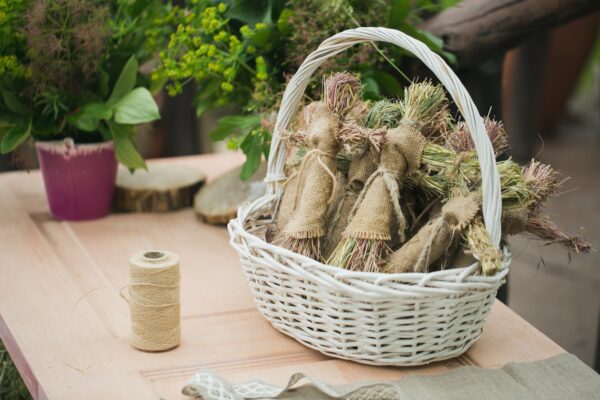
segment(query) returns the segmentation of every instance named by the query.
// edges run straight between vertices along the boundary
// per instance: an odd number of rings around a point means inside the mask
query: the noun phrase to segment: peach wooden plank
[[[534,361],[554,356],[565,351],[559,346],[501,302],[497,301],[492,312],[486,320],[486,325],[482,338],[474,344],[465,356],[469,360],[475,365],[486,367],[501,367],[507,363],[515,361]]]
[[[47,399],[181,398],[180,389],[197,368],[210,369],[234,381],[256,378],[282,384],[291,373],[301,371],[335,383],[377,379],[390,380],[409,375],[439,373],[466,363],[494,368],[510,361],[526,361],[546,358],[563,350],[499,302],[494,305],[483,337],[464,357],[419,368],[376,368],[328,358],[301,345],[273,329],[256,311],[236,255],[229,246],[226,229],[199,224],[191,209],[165,214],[115,214],[98,221],[75,223],[57,222],[48,215],[41,177],[38,172],[0,174],[0,277],[0,333],[36,399]],[[129,322],[127,305],[119,292],[128,282],[127,258],[133,253],[149,247],[167,249],[181,255],[182,283],[182,346],[172,351],[158,354],[135,351],[128,343]],[[193,164],[205,171],[210,179],[241,162],[240,155],[222,154],[155,161]]]
[[[71,399],[88,397],[89,392],[100,398],[114,398],[114,387],[128,387],[135,398],[156,396],[154,389],[146,384],[140,373],[126,373],[112,367],[115,363],[125,362],[119,357],[119,348],[124,347],[122,343],[113,341],[107,330],[88,303],[80,304],[76,317],[78,323],[72,324],[72,311],[82,294],[70,275],[36,226],[21,207],[16,197],[8,191],[4,191],[0,197],[0,223],[0,252],[2,259],[0,266],[0,308],[1,319],[0,333],[21,370],[26,375],[25,380],[33,394],[37,399],[56,398]],[[3,179],[3,183],[10,183]]]

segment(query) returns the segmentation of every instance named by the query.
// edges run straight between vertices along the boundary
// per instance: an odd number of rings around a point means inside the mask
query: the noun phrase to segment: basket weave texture
[[[375,365],[420,365],[457,356],[463,353],[481,336],[485,319],[493,303],[497,290],[504,282],[510,262],[510,251],[503,246],[503,266],[495,276],[478,275],[479,263],[466,267],[426,273],[411,273],[393,274],[354,272],[327,265],[266,242],[264,238],[280,199],[284,179],[285,148],[278,134],[286,128],[296,113],[304,91],[312,74],[328,58],[357,43],[373,41],[389,42],[413,53],[435,74],[453,99],[471,132],[481,165],[483,197],[482,209],[485,223],[494,244],[500,245],[500,215],[501,211],[500,184],[493,151],[481,117],[463,85],[446,63],[421,42],[399,31],[385,28],[358,28],[339,33],[323,42],[303,63],[286,88],[275,126],[266,178],[268,189],[266,195],[239,209],[237,218],[230,221],[228,225],[232,245],[239,254],[242,266],[260,312],[279,330],[306,345],[330,356]]]

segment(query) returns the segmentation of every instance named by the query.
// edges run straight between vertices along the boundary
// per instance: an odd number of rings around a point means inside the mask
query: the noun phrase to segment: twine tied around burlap
[[[397,127],[388,131],[385,143],[381,151],[379,166],[375,172],[367,179],[351,213],[351,220],[344,233],[344,237],[351,237],[356,239],[377,240],[383,240],[388,241],[392,239],[392,232],[391,227],[395,226],[399,242],[405,241],[406,221],[401,209],[399,200],[400,194],[400,185],[405,175],[412,172],[419,167],[422,150],[426,140],[417,128],[408,123],[402,123]]]
[[[328,260],[331,255],[342,238],[342,235],[348,224],[359,195],[363,190],[365,183],[378,167],[378,152],[370,149],[351,161],[348,172],[348,177],[342,189],[334,191],[337,195],[337,201],[333,201],[331,214],[328,218],[328,228],[324,240],[322,255],[324,260]],[[343,182],[340,176],[337,181]]]
[[[339,124],[339,118],[330,111],[323,102],[319,109],[315,111],[315,116],[309,127],[307,134],[311,148],[304,156],[298,174],[293,209],[294,213],[283,230],[283,235],[290,238],[301,239],[318,238],[324,236],[326,223],[325,218],[329,203],[332,201],[336,179],[335,174],[337,170],[335,158],[340,146],[336,136]]]
[[[302,187],[306,184],[306,166],[311,163],[312,159],[315,158],[318,166],[320,166],[331,179],[335,186],[336,178],[335,174],[323,160],[321,156],[335,160],[335,156],[327,153],[319,149],[315,148],[308,151],[304,156],[300,165],[296,185]],[[292,208],[293,212],[297,209],[300,196],[298,191],[296,191]],[[328,206],[331,202],[336,188],[333,188],[329,197],[326,203]]]
[[[180,319],[180,280],[179,257],[175,254],[163,251],[151,251],[134,254],[130,259],[130,274],[129,297],[131,324],[131,344],[138,349],[151,352],[164,351],[179,346],[181,336]]]
[[[443,207],[440,215],[432,219],[424,226],[408,241],[397,250],[392,253],[387,264],[384,268],[385,272],[393,273],[406,272],[427,272],[430,265],[442,256],[450,246],[454,237],[462,231],[476,215],[479,209],[479,203],[474,195],[463,197],[456,197],[448,201]]]

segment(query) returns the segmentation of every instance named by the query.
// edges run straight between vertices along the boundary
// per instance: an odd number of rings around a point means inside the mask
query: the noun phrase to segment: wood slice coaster
[[[242,181],[239,177],[241,167],[236,168],[215,179],[202,188],[195,197],[194,202],[194,208],[199,219],[209,224],[227,224],[231,218],[235,218],[238,208],[247,201],[252,201],[263,195],[266,189],[266,185],[263,181],[266,171],[266,163],[263,163],[255,174],[248,181]]]
[[[156,163],[158,164],[148,164],[148,171],[142,170],[136,170],[132,175],[127,168],[120,166],[117,177],[114,206],[117,211],[155,212],[164,212],[189,207],[193,204],[193,197],[204,182],[206,178],[205,174],[199,170],[186,165],[176,164]]]

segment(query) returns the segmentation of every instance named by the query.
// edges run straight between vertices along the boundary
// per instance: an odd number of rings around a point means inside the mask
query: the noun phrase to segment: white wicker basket
[[[354,44],[370,41],[381,41],[395,44],[413,53],[434,73],[447,90],[465,119],[474,140],[481,166],[483,181],[483,212],[485,223],[494,244],[500,245],[500,218],[501,208],[500,185],[493,152],[480,115],[463,85],[443,60],[422,43],[399,31],[383,28],[359,28],[342,32],[323,42],[318,49],[308,56],[287,86],[276,121],[266,179],[268,186],[267,194],[250,204],[239,209],[237,218],[230,221],[228,227],[232,245],[238,252],[258,308],[274,327],[308,346],[331,356],[373,365],[420,365],[457,356],[463,353],[481,336],[485,318],[508,271],[510,254],[507,248],[503,248],[504,259],[502,268],[496,276],[488,277],[477,274],[478,265],[429,273],[412,273],[392,274],[353,272],[326,265],[266,242],[262,233],[271,222],[282,191],[281,183],[284,179],[285,150],[279,134],[292,121],[311,75],[328,57],[338,54]]]

